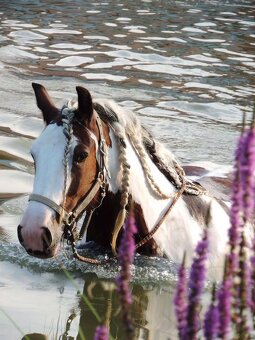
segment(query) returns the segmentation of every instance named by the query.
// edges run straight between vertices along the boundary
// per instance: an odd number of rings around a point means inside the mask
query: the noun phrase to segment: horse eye
[[[83,151],[81,152],[74,157],[74,161],[77,163],[81,163],[82,162],[87,158],[88,154],[86,151]]]

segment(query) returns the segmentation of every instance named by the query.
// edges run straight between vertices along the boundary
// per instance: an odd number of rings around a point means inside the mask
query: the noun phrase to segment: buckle
[[[106,155],[106,144],[105,139],[102,138],[100,141],[100,145],[99,146],[100,152],[104,155]]]
[[[69,227],[72,227],[70,226],[75,225],[75,221],[77,217],[75,213],[71,211],[72,212],[69,212],[65,218],[65,225]]]

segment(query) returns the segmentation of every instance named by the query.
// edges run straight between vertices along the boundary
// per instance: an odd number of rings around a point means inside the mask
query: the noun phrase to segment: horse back
[[[189,165],[183,166],[186,176],[192,180],[197,182],[201,185],[207,190],[210,195],[221,201],[229,203],[230,199],[232,182],[232,175],[230,167],[220,166],[216,166],[216,164],[209,163],[212,165],[211,167],[207,166],[193,165]]]

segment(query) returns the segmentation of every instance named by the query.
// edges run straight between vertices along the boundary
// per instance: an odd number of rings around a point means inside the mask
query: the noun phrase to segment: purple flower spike
[[[243,210],[243,198],[244,194],[243,187],[241,184],[241,178],[240,180],[241,175],[240,171],[242,159],[245,152],[246,140],[246,133],[241,135],[239,139],[238,144],[235,155],[234,176],[232,186],[232,191],[231,200],[232,202],[230,212],[230,218],[231,226],[229,230],[229,243],[231,247],[232,252],[239,245],[241,238],[241,228],[243,224],[243,217],[241,214]],[[235,266],[231,269],[236,270],[237,260],[230,265]]]
[[[231,298],[231,294],[233,290],[233,276],[225,273],[225,276],[223,281],[217,292],[218,309],[220,314],[219,331],[219,337],[223,339],[228,339],[229,337],[231,325],[231,309],[232,303]],[[226,264],[230,261],[226,258]]]
[[[135,242],[133,237],[137,230],[135,223],[134,215],[131,215],[125,224],[125,230],[121,242],[118,255],[118,260],[121,268],[119,278],[118,276],[116,280],[117,290],[120,296],[120,300],[122,308],[123,321],[126,327],[127,331],[132,331],[132,324],[129,315],[129,308],[132,303],[132,295],[129,287],[129,283],[131,278],[131,270],[130,268],[132,264],[134,259],[135,249]]]
[[[185,266],[185,254],[184,256],[183,261],[178,271],[178,280],[176,288],[176,291],[174,299],[175,310],[177,319],[177,323],[179,334],[179,339],[184,339],[184,337],[186,326],[187,320],[186,322],[187,314],[187,298],[188,294],[187,289],[187,278]]]
[[[236,225],[240,227],[242,226],[243,222],[250,221],[253,217],[255,205],[255,136],[255,128],[253,125],[251,128],[243,133],[239,139],[237,148],[235,156],[235,161],[234,170],[235,168],[232,194],[231,221],[232,229],[233,229]],[[235,240],[230,232],[230,244]],[[240,230],[237,236],[240,240]],[[232,234],[234,231],[232,230]]]
[[[184,338],[191,340],[197,339],[197,334],[201,326],[200,323],[200,316],[201,304],[200,300],[203,292],[206,278],[206,264],[208,256],[208,232],[206,227],[203,239],[199,242],[196,248],[196,255],[193,261],[190,274],[188,287],[189,286],[188,308],[187,311],[187,323]]]
[[[243,230],[246,222],[251,220],[254,214],[255,192],[255,130],[253,125],[251,128],[243,132],[239,139],[235,155],[234,176],[232,187],[232,191],[230,217],[231,226],[229,230],[229,236],[230,252],[226,259],[226,267],[223,281],[217,293],[218,307],[220,314],[220,319],[219,336],[225,340],[229,337],[231,329],[231,322],[234,322],[237,330],[245,332],[247,328],[246,320],[244,310],[247,306],[251,304],[250,291],[249,284],[250,286],[250,274],[249,269],[245,260],[245,252],[244,254],[245,241],[243,237]]]
[[[217,339],[218,334],[219,330],[219,319],[220,315],[219,314],[219,310],[215,302],[215,293],[216,289],[214,283],[212,295],[212,300],[208,310],[205,315],[204,324],[204,335],[206,340],[212,340]]]
[[[230,218],[231,226],[229,230],[229,242],[232,250],[236,248],[236,246],[238,246],[240,242],[240,235],[241,237],[240,227],[242,223],[240,212],[242,208],[242,195],[239,180],[239,176],[237,171],[236,171],[234,180],[232,186],[232,203],[230,213]]]
[[[253,251],[252,255],[250,259],[250,268],[251,272],[250,275],[250,279],[251,297],[250,295],[251,303],[251,310],[253,318],[253,326],[255,330],[255,237],[253,240],[253,244],[252,251]]]
[[[94,340],[108,340],[109,338],[109,333],[107,327],[104,325],[102,325],[97,327],[94,335]]]
[[[238,308],[239,314],[237,319],[236,326],[240,339],[244,339],[246,334],[250,332],[250,326],[248,322],[246,309],[251,306],[251,272],[250,267],[247,262],[247,255],[246,253],[247,247],[245,239],[244,232],[242,232],[242,237],[240,247],[240,255],[239,253],[240,260],[239,264],[240,270],[239,274],[240,280],[238,287],[238,295],[236,301],[236,305]]]
[[[244,194],[243,201],[244,199],[244,217],[246,221],[251,220],[254,211],[255,195],[255,175],[254,177],[255,169],[255,128],[251,127],[244,135],[244,139],[242,157],[240,157],[240,180],[241,184]]]

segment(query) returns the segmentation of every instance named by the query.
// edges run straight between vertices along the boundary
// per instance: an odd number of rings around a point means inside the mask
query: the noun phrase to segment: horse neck
[[[93,215],[87,235],[87,241],[94,241],[106,247],[110,245],[112,234],[118,214],[121,208],[121,204],[123,191],[123,184],[122,180],[123,176],[122,165],[123,155],[120,155],[120,148],[114,133],[110,130],[111,147],[108,148],[108,161],[106,165],[110,176],[107,177],[107,193],[101,205]],[[149,183],[136,151],[128,139],[125,139],[125,157],[130,168],[128,184],[128,194],[129,202],[133,203],[135,219],[137,225],[139,238],[135,241],[139,241],[151,230],[163,211],[169,203],[169,200],[161,200],[158,196],[152,189]],[[166,194],[170,194],[174,192],[175,188],[157,168],[147,154],[144,160],[146,162],[152,176],[156,181],[158,185]],[[155,242],[151,239],[141,250],[143,253],[158,254],[158,250]]]
[[[127,137],[125,140],[126,149],[125,147],[125,157],[130,167],[128,186],[128,194],[137,206],[139,206],[147,227],[150,231],[158,218],[160,213],[165,207],[169,201],[163,199],[153,190],[141,162],[145,163],[152,178],[160,189],[162,191],[167,195],[170,195],[174,193],[175,189],[171,183],[166,178],[158,169],[157,167],[152,161],[145,151],[143,159],[139,159],[138,153]],[[119,148],[117,144],[117,140],[112,132],[111,133],[112,146],[109,150],[109,163],[108,165],[111,176],[109,180],[109,190],[115,193],[123,191],[122,174],[123,176],[122,169],[121,160],[124,156],[119,154]]]

